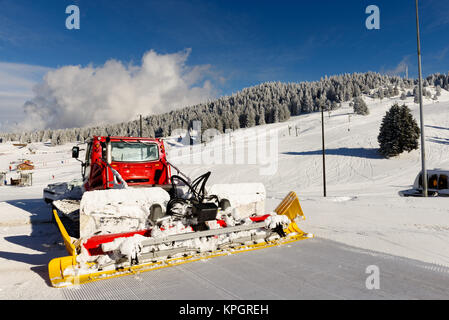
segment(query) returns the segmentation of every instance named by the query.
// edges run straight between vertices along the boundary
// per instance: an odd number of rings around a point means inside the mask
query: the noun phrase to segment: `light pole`
[[[143,137],[143,130],[142,119],[142,115],[140,115],[140,123],[139,127],[140,125],[140,130],[139,130],[140,132],[139,133],[140,137]]]
[[[323,170],[323,189],[324,197],[328,196],[327,195],[326,190],[326,178],[325,159],[325,148],[324,129],[324,109],[322,105],[321,106],[321,113],[322,131],[322,152]]]
[[[422,183],[423,189],[422,193],[423,197],[428,197],[428,188],[427,173],[425,159],[425,146],[424,123],[423,111],[422,94],[422,76],[421,55],[420,40],[419,23],[418,4],[418,0],[416,0],[416,17],[417,39],[417,46],[418,62],[419,84],[419,93],[420,115],[421,137],[421,150],[422,172]]]

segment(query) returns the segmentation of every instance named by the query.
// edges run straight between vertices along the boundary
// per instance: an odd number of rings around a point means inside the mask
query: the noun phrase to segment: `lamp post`
[[[423,100],[422,93],[422,76],[421,55],[420,40],[419,23],[418,4],[418,0],[416,0],[416,18],[417,40],[418,67],[419,79],[419,95],[420,115],[421,137],[421,150],[422,172],[422,183],[423,189],[422,193],[423,197],[428,197],[428,188],[427,173],[425,159],[425,143],[424,126],[423,107],[422,98]]]
[[[325,159],[325,148],[324,129],[324,109],[322,104],[321,106],[321,114],[322,132],[322,152],[323,170],[323,189],[324,197],[328,196],[327,195],[326,190],[326,178]]]
[[[142,115],[140,115],[140,125],[139,123],[140,128],[139,133],[140,137],[143,137],[143,130],[142,119]]]

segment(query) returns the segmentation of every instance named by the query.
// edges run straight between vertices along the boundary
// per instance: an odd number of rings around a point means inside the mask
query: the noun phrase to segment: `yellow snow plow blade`
[[[72,242],[70,237],[60,219],[56,210],[53,210],[53,215],[61,234],[66,248],[70,256],[52,259],[49,264],[48,268],[50,280],[53,286],[55,286],[55,282],[59,282],[60,280],[64,280],[64,270],[77,264],[76,259],[76,249]]]
[[[76,255],[76,249],[71,240],[71,239],[66,230],[60,219],[56,210],[53,210],[53,212],[54,218],[57,224],[63,238],[64,244],[69,254],[72,256]]]
[[[174,266],[186,263],[232,254],[251,251],[290,243],[309,238],[313,236],[304,232],[299,228],[294,220],[298,215],[305,219],[298,199],[295,193],[291,192],[281,203],[276,209],[275,212],[280,215],[285,215],[289,217],[291,221],[287,229],[284,230],[288,235],[284,238],[252,244],[236,244],[230,248],[217,250],[213,252],[192,254],[187,256],[177,257],[155,262],[150,262],[122,268],[115,270],[108,270],[88,272],[89,265],[84,267],[82,273],[75,271],[78,265],[76,251],[71,239],[60,220],[55,209],[53,213],[68,252],[69,256],[52,259],[48,265],[49,275],[52,286],[61,288],[74,285],[78,285],[95,281],[113,278],[126,275],[130,275],[153,270]]]
[[[131,275],[140,273],[169,267],[202,260],[233,254],[252,251],[290,243],[309,238],[307,236],[297,234],[288,238],[266,242],[250,245],[245,245],[233,247],[231,251],[227,250],[219,250],[212,253],[190,255],[185,257],[173,258],[162,261],[147,263],[129,267],[121,268],[117,270],[101,271],[87,274],[73,275],[70,271],[76,264],[76,257],[66,257],[53,259],[49,264],[54,263],[56,267],[52,269],[54,273],[50,275],[50,280],[53,286],[59,288],[83,284],[96,281],[114,278],[127,275]],[[66,262],[65,269],[62,266]],[[66,270],[69,271],[64,274]]]
[[[293,233],[297,233],[301,235],[305,234],[298,226],[296,222],[296,218],[299,217],[303,220],[305,220],[305,217],[298,199],[296,193],[292,191],[288,194],[278,206],[274,211],[279,215],[286,215],[290,219],[291,223],[285,231],[287,234]]]
[[[278,206],[275,210],[275,212],[279,215],[285,215],[292,221],[294,221],[297,216],[301,216],[301,219],[305,220],[305,217],[299,202],[299,200],[295,192],[294,193],[293,191],[288,194]]]

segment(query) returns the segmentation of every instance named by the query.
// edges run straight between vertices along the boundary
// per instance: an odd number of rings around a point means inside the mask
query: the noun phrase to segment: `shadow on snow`
[[[449,130],[449,128],[437,126],[429,125],[425,125],[425,127],[433,128],[438,129],[445,130]]]
[[[426,140],[430,142],[446,145],[449,145],[449,139],[445,138],[435,137],[431,137]]]
[[[24,253],[0,251],[0,258],[9,260],[13,260],[30,265],[30,269],[44,279],[47,285],[51,286],[48,276],[47,264],[54,258],[67,255],[58,229],[52,221],[51,210],[51,206],[47,204],[41,199],[23,199],[17,200],[5,201],[9,204],[31,213],[30,221],[31,225],[31,234],[7,236],[3,239],[13,244],[21,246],[36,252],[34,253]]]
[[[372,148],[338,148],[336,149],[326,149],[325,151],[326,155],[336,155],[341,156],[356,157],[370,159],[383,159],[383,157],[378,153],[378,149]],[[295,152],[285,152],[282,154],[293,155],[303,156],[314,155],[322,155],[322,149],[313,151]]]

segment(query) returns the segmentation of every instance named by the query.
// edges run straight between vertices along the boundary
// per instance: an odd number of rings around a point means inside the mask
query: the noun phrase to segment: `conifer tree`
[[[361,115],[367,115],[369,114],[369,110],[367,106],[367,105],[361,97],[356,97],[355,99],[354,97],[353,110],[354,108],[354,113]]]
[[[409,109],[405,104],[401,106],[394,104],[383,118],[378,137],[378,141],[380,146],[379,153],[388,158],[398,155],[405,151],[409,152],[418,148],[418,140],[420,136],[420,130]]]

